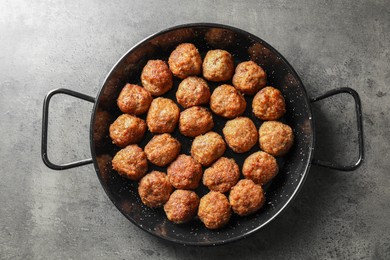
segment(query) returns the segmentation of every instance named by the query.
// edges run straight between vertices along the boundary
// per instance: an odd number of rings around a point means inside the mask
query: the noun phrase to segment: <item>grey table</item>
[[[0,1],[0,140],[0,258],[11,259],[108,259],[222,259],[321,259],[390,259],[390,145],[389,121],[390,97],[390,4],[388,0],[376,1],[248,1],[229,3],[222,1],[61,1]],[[224,246],[205,248],[185,247],[164,242],[141,231],[120,214],[106,196],[97,179],[92,165],[60,172],[50,170],[41,162],[40,153],[41,115],[43,98],[50,89],[61,87],[68,88],[95,96],[108,71],[124,52],[148,35],[170,26],[192,22],[213,22],[231,25],[249,31],[270,43],[288,59],[301,77],[311,98],[336,87],[348,86],[359,92],[363,105],[366,157],[362,167],[353,172],[341,172],[312,166],[307,180],[298,197],[284,213],[258,233],[246,239]],[[51,107],[49,147],[51,160],[58,162],[90,157],[88,135],[92,105],[67,97],[54,97]],[[352,99],[345,94],[314,104],[317,121],[318,142],[315,156],[346,162],[354,161],[357,151],[356,130]]]

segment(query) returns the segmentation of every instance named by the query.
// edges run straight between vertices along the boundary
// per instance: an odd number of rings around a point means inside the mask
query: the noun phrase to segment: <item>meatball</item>
[[[212,50],[208,51],[204,59],[203,64],[203,75],[207,80],[215,82],[226,81],[230,80],[232,78],[234,71],[234,64],[232,55],[228,52],[224,50]]]
[[[257,184],[262,185],[267,183],[277,175],[278,171],[278,165],[276,159],[271,155],[261,151],[252,154],[245,159],[243,166],[242,171],[245,178],[250,179]]]
[[[206,104],[208,103],[211,95],[207,82],[203,78],[192,76],[185,79],[179,84],[178,89],[176,93],[176,97],[177,101],[182,107],[186,108],[199,105]]]
[[[141,79],[143,87],[147,90],[154,96],[161,96],[172,88],[173,84],[173,79],[172,74],[167,65],[164,61],[160,60],[149,60],[143,69],[141,75]]]
[[[113,169],[117,171],[120,175],[134,181],[137,181],[144,176],[148,168],[147,159],[146,155],[142,149],[137,145],[130,145],[117,152],[112,161],[112,165]]]
[[[263,120],[274,120],[278,119],[284,115],[286,111],[285,100],[281,93],[278,89],[268,86],[259,91],[255,96],[253,100],[252,107],[253,112],[255,116]]]
[[[155,133],[172,133],[176,127],[180,114],[180,110],[176,104],[172,100],[165,98],[160,97],[153,100],[147,115],[146,122],[150,132]]]
[[[206,169],[203,176],[203,184],[211,190],[216,191],[223,193],[228,192],[237,182],[240,176],[240,172],[239,168],[234,159],[230,159],[225,157],[222,157],[212,164],[212,166]]]
[[[201,164],[197,163],[192,157],[187,155],[182,154],[177,157],[177,159],[171,163],[167,169],[168,177],[171,183],[175,188],[180,189],[196,189],[198,186],[203,174],[202,168]]]
[[[226,145],[222,137],[218,134],[214,132],[208,132],[208,133],[196,137],[193,142],[191,148],[191,154],[194,159],[198,162],[204,166],[209,166],[215,161],[223,155],[226,149]]]
[[[217,229],[221,228],[226,225],[229,221],[231,216],[231,208],[228,200],[226,196],[219,192],[211,191],[201,198],[198,211],[198,215],[200,219],[208,229]]]
[[[258,137],[258,131],[255,125],[252,120],[246,117],[240,117],[227,121],[223,129],[223,133],[226,141],[228,145],[234,152],[239,153],[243,153],[248,151],[257,143]]]
[[[175,190],[171,195],[167,202],[164,206],[164,210],[169,220],[177,224],[185,223],[191,220],[195,215],[199,205],[199,197],[195,192],[187,190]]]
[[[207,43],[216,48],[224,48],[232,44],[234,40],[234,32],[230,30],[218,28],[210,28],[205,35],[205,40],[206,38]]]
[[[185,110],[180,113],[179,125],[179,129],[182,134],[189,137],[195,137],[199,135],[203,134],[211,130],[214,126],[213,118],[211,113],[204,107],[195,106]]]
[[[137,85],[131,84],[126,84],[120,93],[117,100],[117,104],[121,111],[128,114],[140,115],[146,113],[149,108],[150,104],[152,101],[152,97],[149,92],[145,89]]]
[[[289,151],[293,144],[294,140],[294,136],[291,127],[287,125],[277,121],[265,121],[261,126],[259,130],[259,136],[260,148],[264,151],[274,156],[280,156],[285,155]]]
[[[124,147],[130,144],[138,143],[143,137],[146,130],[146,126],[145,121],[137,117],[127,114],[122,114],[110,125],[109,130],[110,136],[114,144],[120,147]]]
[[[197,49],[194,44],[188,43],[184,43],[177,46],[175,50],[171,53],[168,61],[170,69],[175,76],[183,79],[189,76],[199,75],[201,72],[202,60],[200,55]]]
[[[160,167],[165,166],[172,162],[179,154],[181,149],[181,145],[179,141],[174,138],[169,134],[165,133],[166,134],[157,135],[152,138],[145,147],[144,150],[147,157],[150,162]]]
[[[246,108],[246,102],[244,98],[237,89],[232,86],[224,84],[218,87],[214,90],[211,96],[210,101],[210,107],[213,112],[218,115],[227,118],[233,118],[243,114]]]
[[[243,93],[248,94],[254,94],[266,85],[266,74],[262,68],[253,61],[247,61],[241,63],[237,65],[234,76],[232,81],[234,86]]]
[[[242,179],[232,188],[230,192],[229,197],[230,204],[234,212],[239,215],[242,216],[250,215],[258,210],[263,206],[265,201],[265,197],[262,189],[260,185],[256,185],[252,180],[246,179]]]
[[[173,188],[168,179],[166,174],[162,172],[157,171],[153,171],[145,175],[140,181],[138,187],[138,192],[140,196],[141,200],[146,206],[154,208],[159,207],[165,204],[168,200],[173,190]]]

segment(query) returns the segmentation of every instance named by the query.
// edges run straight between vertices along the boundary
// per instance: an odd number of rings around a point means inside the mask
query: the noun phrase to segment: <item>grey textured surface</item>
[[[224,1],[110,1],[12,1],[2,0],[0,6],[0,136],[2,136],[0,154],[1,171],[0,190],[0,259],[53,259],[57,258],[76,259],[217,259],[221,258],[292,259],[390,259],[390,183],[389,179],[390,109],[390,1],[294,1],[245,1],[228,4]],[[286,57],[297,71],[306,86],[309,96],[315,96],[334,88],[344,86],[353,87],[361,96],[363,107],[366,159],[362,167],[353,172],[341,172],[312,166],[307,182],[297,198],[283,214],[262,230],[249,238],[224,246],[206,248],[184,247],[159,240],[141,231],[119,213],[106,196],[97,179],[92,165],[60,172],[50,170],[41,162],[40,153],[41,115],[43,98],[50,89],[61,87],[68,88],[95,96],[108,71],[124,52],[145,37],[167,27],[189,22],[213,22],[231,25],[249,31],[270,43]],[[91,104],[68,97],[53,97],[50,116],[49,139],[50,158],[58,163],[90,156],[88,136]],[[320,102],[314,106],[318,125],[317,155],[343,162],[352,161],[356,155],[356,133],[352,98],[342,95]]]

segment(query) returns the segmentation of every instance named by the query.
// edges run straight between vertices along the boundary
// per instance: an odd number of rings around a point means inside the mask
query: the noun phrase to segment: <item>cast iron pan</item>
[[[52,169],[61,170],[79,166],[93,162],[100,182],[109,198],[123,215],[140,228],[162,239],[186,245],[212,245],[221,244],[241,239],[260,229],[281,213],[296,195],[304,182],[311,163],[315,163],[327,167],[342,170],[352,170],[358,167],[363,159],[363,141],[360,99],[357,93],[349,87],[333,90],[319,97],[310,100],[298,75],[282,55],[263,40],[245,31],[228,26],[215,24],[188,24],[167,29],[145,39],[127,52],[110,71],[96,98],[65,89],[56,89],[47,94],[44,102],[42,140],[42,157],[45,164]],[[267,72],[269,85],[278,88],[286,99],[287,113],[281,120],[292,127],[295,137],[294,147],[285,157],[277,159],[281,170],[273,181],[265,186],[266,200],[264,207],[254,214],[246,217],[240,217],[233,215],[228,225],[220,230],[208,230],[197,218],[186,224],[178,225],[168,221],[162,209],[151,209],[142,204],[137,193],[137,184],[119,176],[111,167],[110,162],[119,148],[112,144],[108,134],[108,126],[121,114],[116,104],[116,98],[125,83],[140,83],[140,74],[143,67],[149,59],[161,59],[167,61],[170,53],[177,45],[184,42],[195,43],[203,58],[206,52],[211,49],[225,49],[234,56],[236,66],[241,61],[254,60]],[[315,138],[313,117],[310,103],[338,93],[349,93],[354,97],[356,106],[359,146],[359,157],[353,165],[341,165],[312,159]],[[92,159],[88,159],[61,165],[57,165],[49,161],[47,154],[48,111],[50,98],[57,93],[66,94],[95,103],[91,119],[90,140]],[[225,151],[224,157],[234,158],[241,168],[246,157],[259,149],[258,144],[245,154],[236,154],[229,148]],[[182,136],[177,129],[173,134],[182,144],[182,153],[189,154],[191,145],[193,139]],[[252,118],[258,128],[263,123],[251,113],[252,96],[246,96],[247,106],[244,116]],[[215,126],[213,130],[221,134],[226,119],[214,115]],[[175,92],[180,80],[175,77],[173,89],[163,96],[175,100]],[[144,147],[153,135],[149,131],[139,146]],[[166,169],[149,164],[149,171],[155,170],[166,171]],[[196,192],[201,196],[207,192],[206,187],[199,187]],[[210,83],[211,92],[219,84]]]

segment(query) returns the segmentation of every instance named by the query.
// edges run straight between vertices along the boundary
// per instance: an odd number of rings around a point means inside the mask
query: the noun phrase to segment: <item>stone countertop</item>
[[[388,1],[307,1],[246,1],[230,3],[226,1],[107,1],[6,1],[0,1],[0,133],[2,137],[0,153],[1,172],[0,189],[0,258],[7,259],[204,259],[361,259],[390,259],[390,151],[390,111],[390,6]],[[193,22],[211,22],[231,25],[255,34],[269,43],[285,56],[301,77],[311,98],[338,87],[351,87],[359,93],[362,101],[366,158],[362,166],[353,172],[344,172],[312,166],[304,187],[288,209],[279,217],[259,232],[243,240],[222,246],[204,248],[186,247],[162,241],[142,231],[127,220],[111,203],[101,187],[92,165],[59,172],[48,169],[40,158],[41,126],[43,97],[52,89],[62,87],[95,96],[107,73],[123,53],[142,39],[158,31],[175,25]],[[352,162],[357,154],[357,136],[353,99],[347,95],[339,95],[313,105],[317,123],[316,156],[345,163]],[[50,158],[57,163],[90,157],[89,144],[89,124],[92,105],[66,96],[55,96],[50,107],[49,144]]]

